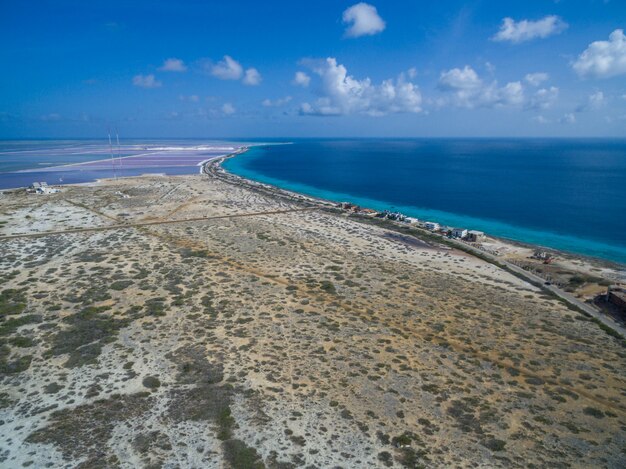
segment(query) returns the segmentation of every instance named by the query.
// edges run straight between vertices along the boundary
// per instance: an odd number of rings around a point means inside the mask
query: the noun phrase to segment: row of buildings
[[[421,221],[416,218],[407,216],[399,212],[384,211],[380,212],[370,209],[361,207],[357,205],[347,202],[341,202],[338,207],[351,212],[375,217],[415,225],[433,232],[439,233],[450,238],[461,239],[470,242],[479,242],[485,239],[485,233],[475,230],[470,230],[463,228],[443,226],[438,223],[429,221]]]

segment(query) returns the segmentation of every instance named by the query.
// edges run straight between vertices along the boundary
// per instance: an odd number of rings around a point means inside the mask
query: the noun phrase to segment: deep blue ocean
[[[422,219],[484,231],[497,236],[626,263],[626,140],[588,139],[417,139],[377,140],[301,140],[291,144],[260,146],[227,161],[224,166],[233,173],[288,189],[336,201],[349,201],[379,210],[392,209]]]

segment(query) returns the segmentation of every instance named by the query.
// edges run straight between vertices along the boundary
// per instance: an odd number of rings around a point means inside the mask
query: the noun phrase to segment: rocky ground
[[[622,468],[626,463],[626,346],[575,311],[494,266],[464,253],[433,246],[324,210],[312,209],[204,176],[147,177],[65,188],[62,193],[45,196],[9,194],[0,197],[0,236],[23,235],[0,240],[0,467],[214,467],[218,468],[365,467],[599,467]]]

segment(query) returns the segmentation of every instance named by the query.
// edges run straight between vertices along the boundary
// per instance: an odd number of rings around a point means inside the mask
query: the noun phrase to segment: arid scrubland
[[[63,193],[45,196],[10,194],[0,197],[0,236],[89,229],[43,236],[23,236],[0,240],[0,467],[227,467],[240,468],[343,467],[446,467],[623,468],[626,464],[626,347],[583,316],[497,267],[463,253],[432,246],[317,208],[309,208],[207,177],[147,177],[65,188]]]

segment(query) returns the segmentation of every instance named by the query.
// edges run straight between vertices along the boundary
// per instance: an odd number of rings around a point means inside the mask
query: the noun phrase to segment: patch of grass
[[[114,290],[119,291],[123,290],[132,285],[133,285],[134,282],[130,280],[121,280],[113,282],[110,286],[110,288]]]
[[[494,438],[489,438],[491,439],[484,440],[481,444],[486,447],[492,451],[502,451],[505,447],[506,446],[506,442],[502,440]]]
[[[33,357],[29,355],[20,357],[12,361],[8,361],[4,360],[0,361],[0,375],[5,374],[9,374],[20,373],[27,370],[30,366]]]
[[[103,444],[108,441],[115,426],[120,422],[138,417],[151,408],[153,402],[148,393],[138,393],[130,395],[114,395],[108,399],[52,412],[50,416],[48,425],[30,434],[25,440],[30,443],[53,444],[58,448],[65,458],[70,459],[86,458],[92,461],[83,462],[82,467],[115,467],[119,466],[103,459]]]
[[[158,389],[161,385],[160,381],[157,377],[153,376],[148,376],[143,379],[142,384],[147,388],[154,390]]]
[[[591,407],[586,407],[583,409],[583,413],[598,419],[601,419],[605,417],[605,415],[601,410]]]
[[[24,315],[15,318],[11,318],[7,319],[0,324],[0,336],[10,335],[14,332],[20,327],[29,324],[39,322],[41,321],[41,316],[37,315]]]
[[[5,289],[0,294],[0,317],[3,317],[7,315],[12,315],[21,314],[26,309],[27,303],[26,295],[24,293],[25,289]]]
[[[26,348],[34,346],[34,342],[31,338],[27,337],[19,336],[18,337],[14,337],[10,339],[9,338],[9,343],[14,346],[22,348]]]
[[[417,435],[412,432],[405,431],[405,432],[398,436],[393,437],[391,440],[391,444],[396,447],[400,447],[409,446],[415,441],[419,441]]]
[[[65,354],[70,354],[65,366],[70,368],[95,363],[103,346],[115,340],[119,330],[128,325],[130,321],[126,319],[115,319],[106,313],[110,307],[88,307],[75,314],[64,318],[63,322],[70,326],[55,335],[52,340],[52,346],[48,353],[53,356]]]
[[[205,250],[197,250],[186,248],[180,250],[181,257],[186,258],[194,257],[199,258],[215,258],[212,254]]]
[[[166,300],[163,298],[155,298],[146,301],[145,305],[146,309],[146,314],[150,316],[156,316],[158,317],[166,315],[164,301]]]
[[[218,414],[216,420],[218,427],[218,431],[217,438],[222,441],[230,439],[232,435],[232,429],[235,425],[235,421],[231,414],[230,407],[224,407]]]
[[[47,394],[54,394],[60,391],[64,387],[56,383],[52,383],[45,386],[44,387],[44,392]]]
[[[235,439],[231,439],[223,442],[224,456],[226,460],[230,465],[232,469],[265,469],[265,466],[261,458],[256,449],[247,446],[243,441]]]

